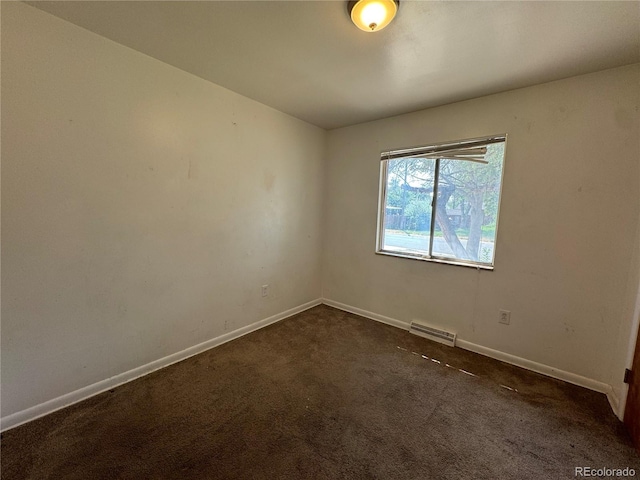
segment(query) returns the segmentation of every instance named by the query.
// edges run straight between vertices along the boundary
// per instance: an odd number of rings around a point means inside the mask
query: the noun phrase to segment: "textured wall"
[[[368,311],[405,321],[421,319],[451,328],[464,340],[609,384],[621,326],[627,322],[625,317],[634,275],[629,275],[640,206],[640,160],[638,100],[639,65],[596,73],[331,131],[328,140],[325,202],[324,297]],[[375,255],[380,151],[500,133],[508,133],[503,188],[494,271],[479,271],[469,268]],[[512,310],[510,327],[498,324],[498,309]]]
[[[326,132],[25,5],[11,2],[2,4],[2,415],[6,416],[320,297],[322,157]],[[262,284],[270,284],[270,296],[261,298]]]

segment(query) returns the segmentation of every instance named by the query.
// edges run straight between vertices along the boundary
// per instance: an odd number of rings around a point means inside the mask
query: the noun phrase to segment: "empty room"
[[[640,478],[640,37],[640,1],[517,2],[376,0],[340,1],[149,1],[1,1],[1,215],[0,474],[1,479],[519,479]]]

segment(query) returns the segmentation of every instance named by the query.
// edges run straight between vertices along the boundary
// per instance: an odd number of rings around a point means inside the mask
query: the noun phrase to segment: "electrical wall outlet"
[[[267,297],[269,293],[269,285],[262,285],[261,290],[262,297]]]
[[[511,312],[507,310],[499,310],[499,323],[507,325],[511,324],[510,323],[510,318]]]

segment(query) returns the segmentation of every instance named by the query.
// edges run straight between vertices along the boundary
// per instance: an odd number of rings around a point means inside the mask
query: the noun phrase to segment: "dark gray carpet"
[[[603,395],[542,376],[456,348],[449,348],[379,323],[321,305],[286,320],[1,435],[2,479],[315,479],[573,479],[575,466],[640,468],[640,459]]]

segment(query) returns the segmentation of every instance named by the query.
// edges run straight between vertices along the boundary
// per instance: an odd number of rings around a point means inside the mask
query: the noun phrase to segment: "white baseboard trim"
[[[558,369],[553,367],[486,347],[469,342],[461,339],[456,339],[456,346],[477,353],[538,373],[592,390],[602,393],[608,394],[612,389],[610,385],[576,374]]]
[[[321,303],[351,313],[383,323],[399,328],[409,331],[410,324],[402,321],[381,315],[332,300],[323,298]]]
[[[624,421],[624,417],[626,409],[626,402],[628,397],[629,385],[625,383],[621,383],[620,388],[618,391],[620,393],[616,394],[616,389],[612,389],[613,393],[613,398],[618,404],[618,408],[616,412],[618,418],[622,421]]]
[[[623,419],[621,414],[620,413],[620,402],[618,397],[612,387],[610,391],[606,392],[607,398],[612,409],[621,422]]]
[[[316,299],[233,331],[206,341],[196,345],[128,371],[90,385],[18,412],[0,418],[0,431],[5,431],[49,414],[111,389],[178,362],[235,339],[309,309],[322,303],[321,299]]]
[[[456,340],[456,346],[486,356],[532,371],[595,391],[607,394],[611,403],[610,393],[613,393],[612,387],[608,384],[575,374],[496,350],[469,342],[458,337]],[[339,309],[406,330],[410,327],[409,323],[381,315],[328,299],[323,298],[322,303]],[[617,407],[613,409],[617,416],[618,412]]]

